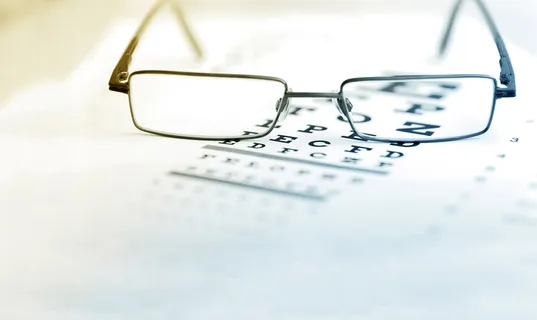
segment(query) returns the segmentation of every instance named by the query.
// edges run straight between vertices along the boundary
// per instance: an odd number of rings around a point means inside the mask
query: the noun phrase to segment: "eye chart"
[[[292,99],[286,119],[265,138],[239,141],[230,140],[213,143],[201,143],[200,152],[190,163],[172,168],[159,180],[171,184],[201,184],[205,186],[220,186],[227,190],[241,190],[253,196],[262,194],[263,198],[304,200],[317,210],[332,199],[338,199],[354,192],[363,195],[371,193],[375,199],[383,193],[372,192],[369,183],[383,181],[392,186],[408,172],[408,181],[430,177],[442,180],[450,170],[440,169],[451,162],[452,176],[469,175],[481,179],[480,174],[481,158],[491,153],[507,153],[502,149],[515,150],[519,139],[513,127],[522,129],[531,125],[531,108],[522,108],[515,114],[508,110],[515,100],[498,99],[491,130],[477,138],[451,143],[430,144],[416,142],[378,143],[366,140],[353,133],[346,118],[340,113],[330,99]],[[361,51],[357,60],[355,51],[339,52],[343,60],[356,62],[351,68],[332,63],[317,63],[319,58],[301,59],[301,54],[313,49],[328,54],[337,42],[328,32],[305,36],[298,41],[286,39],[287,30],[283,27],[278,36],[253,38],[233,51],[226,53],[223,62],[212,65],[211,69],[220,70],[222,65],[244,72],[255,70],[261,74],[280,75],[287,80],[286,74],[290,74],[289,86],[297,82],[307,89],[318,88],[319,79],[326,82],[328,88],[337,89],[342,80],[356,74],[355,69],[362,75],[467,73],[471,72],[497,75],[494,47],[486,53],[487,58],[477,64],[474,58],[480,55],[474,51],[473,57],[463,50],[452,49],[447,59],[440,62],[427,62],[423,57],[418,63],[411,52],[402,53],[399,59],[386,59],[383,69],[363,63],[374,60],[377,49]],[[447,115],[445,104],[472,106],[472,112],[463,111],[450,121],[461,128],[472,126],[473,117],[479,114],[481,98],[489,93],[476,90],[461,93],[461,79],[448,79],[440,82],[415,86],[404,82],[379,84],[374,88],[357,88],[355,105],[351,121],[363,134],[387,126],[394,132],[407,134],[406,139],[419,138],[438,133],[442,128],[427,120],[431,114]],[[437,208],[424,210],[454,211],[463,204],[446,196],[452,192],[464,193],[457,184],[447,185],[440,183],[435,187],[429,187],[428,191],[438,190]],[[271,119],[259,119],[258,123],[244,130],[244,135],[267,131],[273,124]],[[469,28],[470,32],[461,41],[451,44],[456,48],[475,39],[483,39],[481,32]],[[401,97],[386,113],[377,111],[390,102],[390,96]],[[440,167],[438,172],[425,162],[432,155],[442,155],[433,159]],[[521,88],[515,101],[527,105],[530,98],[520,97]],[[286,59],[294,63],[278,65],[278,61]],[[489,111],[485,108],[479,117],[485,118]],[[368,102],[381,100],[368,109]],[[432,43],[426,51],[435,52]],[[389,56],[389,49],[379,54]],[[486,48],[488,43],[484,40],[481,47]],[[491,173],[493,165],[485,165]],[[265,199],[263,203],[278,203]],[[205,208],[208,201],[200,200]],[[249,198],[240,191],[242,199]],[[264,205],[254,206],[259,211]],[[316,42],[324,43],[321,49]],[[277,51],[288,46],[285,52]],[[390,210],[405,210],[395,207]],[[323,55],[317,51],[315,57]],[[459,97],[453,104],[453,97]],[[248,66],[238,65],[238,61]]]

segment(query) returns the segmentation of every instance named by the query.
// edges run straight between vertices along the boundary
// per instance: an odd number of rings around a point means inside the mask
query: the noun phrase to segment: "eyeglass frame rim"
[[[281,104],[287,106],[290,99],[297,98],[327,98],[336,99],[344,102],[346,98],[343,93],[344,86],[350,83],[372,81],[422,80],[449,79],[464,79],[470,78],[491,80],[494,87],[493,96],[490,114],[485,128],[475,133],[445,138],[423,140],[417,139],[399,139],[377,138],[366,134],[357,129],[354,125],[351,114],[346,105],[340,105],[339,109],[344,115],[352,130],[358,137],[368,141],[391,143],[399,142],[410,143],[425,143],[446,142],[460,140],[482,135],[490,129],[495,111],[496,103],[498,96],[498,92],[497,79],[491,75],[481,74],[420,74],[385,76],[353,77],[342,81],[338,92],[298,92],[292,91],[285,80],[279,77],[253,74],[231,73],[219,73],[161,70],[146,70],[139,70],[130,74],[128,81],[130,83],[131,78],[137,75],[150,74],[161,74],[175,76],[186,76],[216,78],[225,78],[246,79],[279,82],[284,86],[284,92],[281,98]],[[267,130],[261,133],[235,136],[222,136],[214,137],[195,135],[172,134],[148,129],[140,125],[136,120],[133,108],[132,97],[128,93],[130,112],[132,121],[136,128],[144,132],[170,138],[174,138],[190,140],[217,141],[250,140],[264,137],[270,134],[276,127],[283,111],[286,108],[278,108],[275,116]]]
[[[267,131],[259,134],[235,136],[227,136],[211,137],[195,135],[187,135],[171,134],[147,129],[139,125],[135,118],[133,108],[132,97],[129,91],[128,95],[131,118],[133,123],[136,128],[144,132],[164,137],[191,140],[212,141],[235,140],[255,139],[264,137],[270,134],[275,129],[278,124],[278,121],[284,108],[279,108],[271,125]],[[126,83],[130,83],[131,78],[137,75],[144,74],[161,74],[183,76],[200,76],[216,78],[233,78],[272,81],[282,83],[285,91],[282,100],[290,90],[286,81],[281,78],[271,76],[247,74],[219,73],[195,72],[163,70],[138,70],[130,74]]]
[[[158,0],[146,15],[114,69],[109,81],[109,90],[128,94],[131,115],[134,125],[141,131],[171,138],[214,141],[229,140],[225,137],[213,138],[206,138],[192,135],[192,136],[166,134],[143,129],[135,123],[130,92],[130,79],[134,74],[149,73],[172,73],[182,75],[192,74],[216,77],[229,77],[278,81],[283,83],[285,87],[285,97],[291,98],[306,94],[312,97],[321,97],[329,93],[311,92],[293,93],[289,91],[288,85],[283,79],[271,76],[244,74],[214,73],[176,71],[166,70],[139,70],[129,74],[128,69],[133,54],[142,35],[154,16],[164,4],[169,3],[174,11],[186,35],[198,58],[203,57],[203,52],[186,19],[181,7],[175,2],[171,0]],[[500,58],[499,63],[501,68],[500,73],[500,83],[506,86],[505,88],[499,87],[497,79],[489,75],[472,74],[420,75],[395,75],[387,77],[365,77],[351,78],[344,81],[340,87],[352,80],[365,79],[372,81],[376,79],[394,80],[415,79],[420,76],[422,80],[433,77],[455,78],[480,77],[492,79],[495,85],[493,104],[491,110],[491,115],[486,128],[474,134],[456,137],[414,141],[419,143],[453,141],[468,138],[483,134],[490,128],[497,100],[503,98],[516,97],[516,80],[511,60],[504,42],[494,21],[486,6],[482,0],[473,0],[478,6],[495,41]],[[471,0],[457,0],[452,11],[439,48],[439,57],[444,55],[451,36],[455,21],[461,9],[462,4]],[[283,108],[279,108],[277,115],[271,127],[264,134],[233,137],[233,140],[239,140],[260,138],[270,134],[277,124]],[[382,142],[398,142],[393,140],[379,139],[369,136],[363,138],[368,140]],[[356,130],[348,114],[345,114],[354,132],[360,137],[360,132]],[[348,112],[346,108],[340,108],[343,113]]]

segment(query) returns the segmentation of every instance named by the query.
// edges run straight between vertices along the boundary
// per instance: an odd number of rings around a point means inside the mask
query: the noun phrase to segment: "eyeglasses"
[[[152,19],[165,3],[169,3],[196,56],[201,59],[203,52],[180,6],[174,1],[159,0],[145,17],[113,71],[109,83],[109,90],[128,94],[133,123],[141,131],[167,137],[204,140],[230,140],[253,139],[266,136],[283,122],[290,110],[290,100],[297,98],[329,98],[357,137],[366,140],[385,142],[437,142],[458,140],[481,135],[490,128],[497,99],[516,96],[515,74],[504,42],[483,0],[473,0],[478,6],[495,41],[500,58],[500,83],[492,76],[476,74],[405,75],[353,78],[343,81],[338,92],[293,92],[284,80],[276,77],[259,75],[148,70],[129,72],[129,65],[140,38]],[[465,0],[456,0],[439,48],[439,57],[444,55],[457,17]],[[357,110],[375,120],[374,122],[352,119]],[[258,123],[270,120],[261,133]]]

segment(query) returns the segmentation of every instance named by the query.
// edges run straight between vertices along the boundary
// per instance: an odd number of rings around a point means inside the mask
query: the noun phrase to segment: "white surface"
[[[60,80],[64,79],[86,56],[91,49],[99,40],[109,24],[125,17],[131,17],[138,22],[152,1],[142,0],[116,0],[112,1],[98,0],[89,1],[81,0],[62,0],[45,5],[35,5],[30,13],[19,18],[10,17],[9,24],[0,25],[0,45],[3,49],[0,61],[0,108],[5,105],[7,100],[19,91],[25,91],[29,87],[42,82]],[[419,12],[428,11],[446,14],[453,1],[449,0],[426,1],[418,0],[367,0],[340,0],[336,1],[308,0],[283,1],[277,0],[238,1],[220,0],[184,0],[185,6],[193,16],[210,14],[220,16],[231,12],[241,17],[250,16],[251,12],[264,13],[270,8],[276,17],[280,12],[301,11],[305,8],[337,15],[346,13],[357,16],[363,12]],[[537,40],[533,35],[537,28],[537,1],[531,0],[489,0],[487,2],[502,33],[512,43],[532,54],[537,54]],[[21,9],[27,1],[9,0],[0,5],[10,9],[14,6]],[[477,17],[475,5],[470,3],[464,13]],[[126,44],[130,36],[125,34],[126,38],[116,40]],[[245,3],[250,6],[250,13],[245,7]]]
[[[536,130],[525,121],[536,118],[532,91],[535,63],[527,52],[510,44],[512,59],[518,63],[519,98],[500,102],[492,130],[478,140],[416,147],[396,163],[388,179],[367,179],[363,185],[349,186],[348,182],[323,183],[323,187],[340,192],[322,204],[246,191],[185,179],[170,179],[165,172],[193,165],[213,167],[215,163],[199,161],[204,143],[162,139],[141,134],[131,126],[125,96],[106,91],[107,75],[123,46],[116,39],[128,37],[128,25],[110,30],[108,37],[65,82],[55,82],[14,98],[0,114],[0,143],[3,147],[0,198],[0,250],[5,262],[0,267],[0,318],[17,319],[323,319],[535,319],[537,291],[534,211],[529,211],[513,223],[503,210],[516,208],[518,196],[530,197],[531,165]],[[327,46],[299,61],[299,51],[274,50],[264,59],[234,69],[267,71],[287,77],[296,89],[336,88],[334,79],[353,70],[341,69],[318,79],[303,71],[321,56],[331,63],[332,46]],[[416,60],[423,62],[423,55],[410,55],[411,49],[432,51],[420,37],[413,38],[391,60],[387,58],[393,51],[364,49],[362,43],[373,43],[382,48],[382,28],[375,34],[360,34],[349,41],[353,50],[343,51],[340,63],[360,52],[355,68],[363,75],[377,73],[381,61],[383,69],[414,69]],[[483,30],[470,23],[454,45],[449,69],[498,73],[494,44],[474,40]],[[279,134],[289,134],[309,123],[326,124],[331,130],[318,136],[333,141],[333,154],[340,155],[353,143],[342,139],[336,110],[331,108],[309,116],[288,119]],[[474,181],[491,164],[497,169],[484,186]],[[284,55],[295,69],[287,69],[284,63],[256,65]],[[385,150],[375,145],[374,155],[365,160],[376,163]],[[424,37],[438,33],[427,20]],[[415,17],[407,28],[420,29],[422,21]],[[360,21],[363,30],[378,18]],[[293,144],[304,150],[308,137]],[[508,154],[502,163],[496,159],[499,152]],[[336,69],[318,63],[323,72]],[[472,44],[471,51],[454,50]],[[509,142],[515,136],[521,140],[519,144]],[[291,175],[271,175],[282,180]],[[445,210],[454,204],[457,211]],[[139,67],[148,60],[138,59]]]

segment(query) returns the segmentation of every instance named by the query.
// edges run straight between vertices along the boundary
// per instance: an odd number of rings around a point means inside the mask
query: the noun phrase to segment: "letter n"
[[[426,136],[431,136],[435,133],[434,131],[430,131],[427,129],[437,129],[441,127],[437,125],[426,124],[414,122],[406,122],[402,125],[412,127],[410,128],[400,128],[395,131],[397,131]],[[425,131],[419,131],[421,130],[427,130]]]

